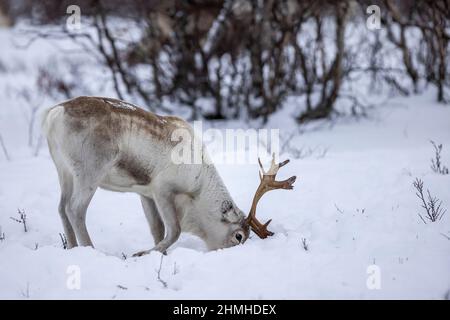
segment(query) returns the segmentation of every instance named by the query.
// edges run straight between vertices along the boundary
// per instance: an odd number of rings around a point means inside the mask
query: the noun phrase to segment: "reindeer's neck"
[[[205,165],[202,171],[202,186],[199,195],[199,199],[202,206],[210,212],[219,215],[221,206],[223,201],[226,200],[232,201],[231,197],[226,187],[216,169],[213,164]]]

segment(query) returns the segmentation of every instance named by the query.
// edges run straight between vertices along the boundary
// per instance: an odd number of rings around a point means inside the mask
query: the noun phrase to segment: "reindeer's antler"
[[[258,159],[259,165],[261,169],[260,176],[260,183],[255,193],[250,211],[246,221],[249,226],[259,237],[263,239],[274,234],[274,233],[266,229],[272,219],[268,220],[264,225],[256,219],[256,208],[259,200],[266,192],[277,189],[293,189],[293,184],[296,180],[296,176],[293,176],[288,179],[281,181],[276,181],[275,178],[278,170],[289,162],[289,160],[286,160],[280,163],[276,164],[275,161],[275,154],[273,154],[271,165],[268,171],[266,172],[263,167],[259,158]]]

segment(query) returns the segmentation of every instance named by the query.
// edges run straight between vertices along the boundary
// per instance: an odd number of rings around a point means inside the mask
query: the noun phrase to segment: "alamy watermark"
[[[66,285],[67,289],[72,290],[80,290],[81,288],[81,270],[80,266],[76,265],[69,265],[66,270],[67,279],[66,280]]]
[[[380,290],[381,288],[381,269],[378,265],[372,264],[367,267],[366,272],[368,276],[366,281],[366,285],[369,290]]]
[[[66,20],[66,26],[67,30],[71,32],[75,32],[81,30],[81,10],[79,6],[77,5],[69,5],[66,10],[66,13],[69,15]]]
[[[208,164],[213,162],[216,164],[256,164],[259,156],[261,159],[268,158],[273,154],[278,158],[280,147],[279,129],[225,129],[223,130],[211,128],[203,131],[203,125],[201,121],[195,121],[192,128],[180,128],[173,131],[171,137],[171,143],[174,145],[171,153],[171,161],[175,164],[200,164],[204,163]]]
[[[379,6],[375,5],[371,5],[366,9],[366,13],[370,15],[367,19],[366,22],[366,27],[370,30],[377,30],[381,29],[381,10]]]

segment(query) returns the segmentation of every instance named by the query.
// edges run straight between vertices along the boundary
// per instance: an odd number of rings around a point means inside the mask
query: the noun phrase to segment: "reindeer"
[[[182,119],[171,116],[160,116],[146,111],[132,104],[116,99],[97,97],[78,97],[55,106],[45,111],[42,126],[48,143],[50,154],[56,166],[61,190],[61,196],[58,208],[69,248],[77,246],[93,246],[86,225],[86,211],[97,188],[120,192],[133,192],[139,194],[155,245],[152,249],[138,252],[134,256],[140,256],[154,250],[164,253],[178,238],[182,231],[192,233],[204,240],[209,250],[231,247],[246,242],[251,228],[262,239],[272,234],[267,228],[268,223],[262,224],[256,218],[256,205],[263,192],[275,189],[292,189],[295,176],[283,181],[275,181],[276,171],[288,161],[276,165],[273,158],[271,169],[266,173],[259,162],[262,170],[261,183],[255,195],[250,213],[247,218],[232,199],[214,165],[210,162],[204,146],[202,145],[202,161],[198,164],[181,163],[176,165],[172,160],[171,152],[181,141],[173,137],[174,131],[182,129],[194,136],[193,128]]]

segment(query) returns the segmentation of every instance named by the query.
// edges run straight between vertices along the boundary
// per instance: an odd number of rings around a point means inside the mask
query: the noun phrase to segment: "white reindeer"
[[[79,97],[60,104],[46,111],[43,118],[43,130],[47,138],[50,153],[57,169],[61,190],[59,210],[67,240],[68,249],[77,246],[93,246],[86,225],[86,211],[93,196],[98,187],[119,192],[133,192],[140,195],[142,204],[155,244],[153,249],[164,253],[178,238],[181,231],[193,233],[203,239],[210,250],[229,247],[245,242],[249,235],[250,226],[261,238],[271,234],[255,218],[256,201],[252,207],[252,212],[247,219],[232,199],[213,164],[208,161],[203,161],[199,164],[175,164],[171,157],[172,150],[180,141],[173,141],[172,135],[176,129],[187,130],[193,137],[193,131],[189,124],[180,118],[169,116],[160,116],[143,110],[131,104],[116,99],[96,97]],[[291,189],[296,177],[292,177],[275,185],[267,190],[282,188]],[[146,250],[135,254],[140,255],[151,252]],[[203,149],[203,157],[207,157]],[[276,169],[283,164],[276,165]]]

